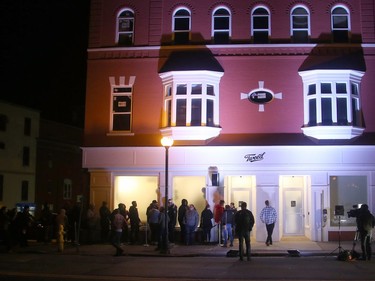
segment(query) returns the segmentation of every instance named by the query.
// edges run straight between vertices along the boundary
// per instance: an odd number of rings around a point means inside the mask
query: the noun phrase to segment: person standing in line
[[[122,255],[124,250],[121,247],[121,241],[123,229],[126,224],[126,220],[124,216],[120,213],[120,208],[116,209],[112,212],[112,236],[111,243],[116,249],[115,257],[116,256],[120,256]]]
[[[58,250],[59,252],[63,252],[64,250],[65,234],[69,224],[67,215],[66,214],[66,210],[62,208],[59,213],[56,217],[56,238],[58,245]]]
[[[152,244],[152,236],[151,238],[152,232],[150,224],[150,216],[151,212],[155,207],[159,209],[157,200],[152,200],[152,201],[149,205],[146,210],[146,219],[147,217],[146,225],[146,244],[148,243],[147,241],[151,241],[150,243]]]
[[[89,204],[89,207],[86,214],[87,222],[87,240],[88,244],[93,244],[95,241],[96,243],[96,232],[99,219],[99,217],[96,211],[95,205],[93,204]]]
[[[101,230],[101,239],[103,243],[108,242],[108,238],[110,229],[110,217],[111,213],[109,209],[106,201],[104,201],[103,200],[102,205],[99,209],[100,220]]]
[[[159,208],[158,225],[159,231],[157,248],[155,249],[160,251],[160,253],[168,253],[168,248],[169,246],[167,242],[168,237],[167,239],[166,227],[168,227],[169,219],[169,218],[168,214],[166,218],[165,213],[165,208],[166,207],[162,206]],[[166,220],[167,218],[167,222]]]
[[[224,205],[225,201],[224,200],[220,200],[219,203],[214,206],[214,220],[215,222],[218,226],[218,243],[221,244],[222,237],[220,237],[225,235],[226,234],[221,232],[223,231],[222,219],[224,211]]]
[[[265,203],[266,206],[263,208],[260,214],[260,218],[263,223],[265,223],[267,232],[267,238],[265,243],[267,246],[272,245],[272,237],[273,231],[277,217],[277,213],[275,209],[272,207],[270,205],[268,200],[266,200]]]
[[[151,236],[151,244],[153,245],[157,245],[159,240],[160,231],[159,222],[159,216],[160,214],[159,207],[156,203],[149,211],[149,216],[148,216],[150,228]]]
[[[132,205],[129,209],[130,229],[130,243],[133,244],[137,244],[139,239],[139,234],[140,220],[138,211],[137,207],[137,203],[136,201],[132,201]]]
[[[177,221],[177,207],[172,200],[173,199],[169,199],[168,202],[168,215],[169,219],[168,224],[168,238],[170,243],[174,244],[175,242],[175,228]]]
[[[180,236],[181,234],[180,241],[182,243],[186,243],[185,239],[186,227],[185,229],[184,219],[186,212],[188,208],[188,201],[185,199],[183,199],[182,198],[180,207],[178,209],[178,220],[180,228]]]
[[[241,206],[241,210],[236,212],[235,216],[235,220],[236,230],[239,240],[239,249],[240,261],[243,261],[244,251],[243,245],[245,240],[247,262],[248,261],[250,261],[251,252],[250,239],[250,232],[251,232],[255,222],[254,217],[251,211],[247,209],[247,203],[242,201]]]
[[[227,244],[229,238],[230,246],[232,248],[234,239],[233,232],[234,221],[235,211],[231,209],[229,205],[226,205],[224,210],[223,217],[222,222],[223,220],[223,232],[222,230],[224,243],[223,247],[227,247]]]
[[[237,208],[236,208],[234,203],[232,201],[230,204],[230,208],[234,213],[234,217],[236,213],[237,212]],[[235,232],[236,234],[235,229],[235,223],[233,223],[232,228],[232,234],[234,238],[235,236]]]
[[[375,220],[374,216],[370,212],[367,204],[362,204],[357,219],[357,225],[359,233],[361,244],[362,255],[361,260],[371,260],[372,249],[371,246],[371,240],[372,228],[374,228],[375,224]]]
[[[211,230],[213,226],[212,222],[213,216],[213,214],[210,208],[210,206],[208,203],[205,208],[201,213],[201,217],[200,226],[202,228],[203,234],[203,243],[209,243],[211,240]]]
[[[34,221],[34,217],[29,213],[30,209],[28,205],[23,206],[23,211],[18,212],[15,219],[15,224],[17,228],[17,237],[21,247],[28,247],[28,240],[29,230],[31,226]]]
[[[193,204],[190,204],[188,209],[185,214],[184,223],[186,231],[186,245],[191,245],[195,242],[194,236],[196,228],[197,229],[199,222],[199,215]]]

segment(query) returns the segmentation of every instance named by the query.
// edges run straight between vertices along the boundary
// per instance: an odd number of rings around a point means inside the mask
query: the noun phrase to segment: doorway
[[[282,219],[283,236],[305,236],[305,210],[304,212],[305,204],[305,193],[306,181],[305,176],[281,176],[280,180],[282,195],[281,193]]]

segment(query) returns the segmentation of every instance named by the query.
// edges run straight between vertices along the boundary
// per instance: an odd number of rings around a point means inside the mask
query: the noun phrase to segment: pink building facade
[[[314,241],[337,240],[339,230],[344,239],[353,239],[355,230],[355,218],[348,217],[347,212],[358,204],[368,203],[372,211],[375,200],[375,78],[375,3],[371,1],[202,1],[190,0],[181,2],[164,0],[124,1],[92,0],[87,75],[86,115],[82,166],[90,171],[90,202],[98,205],[107,200],[112,208],[122,201],[128,206],[135,199],[142,214],[154,198],[163,204],[166,190],[178,206],[183,198],[196,205],[199,214],[207,203],[213,207],[220,199],[237,204],[245,200],[256,217],[256,225],[252,235],[261,242],[265,235],[265,228],[258,217],[266,199],[279,211],[274,240],[290,236],[303,236]],[[171,137],[175,142],[169,149],[168,168],[165,151],[160,142],[162,137]]]

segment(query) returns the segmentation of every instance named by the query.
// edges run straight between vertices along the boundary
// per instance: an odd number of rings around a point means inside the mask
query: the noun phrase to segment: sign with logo
[[[241,93],[241,99],[247,99],[251,102],[259,105],[259,111],[262,112],[264,111],[264,105],[271,102],[272,101],[276,98],[277,99],[282,99],[282,93],[280,93],[274,94],[271,90],[264,88],[264,81],[259,81],[259,88],[253,90],[248,93]]]
[[[264,152],[260,154],[247,154],[243,157],[246,159],[246,162],[251,162],[262,161],[264,158],[265,152]]]

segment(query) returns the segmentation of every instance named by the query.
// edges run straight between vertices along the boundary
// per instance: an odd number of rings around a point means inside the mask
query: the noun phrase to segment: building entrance
[[[282,218],[282,229],[283,227],[282,236],[298,236],[305,235],[305,192],[307,185],[307,176],[281,176],[280,179],[281,194],[280,202]]]

